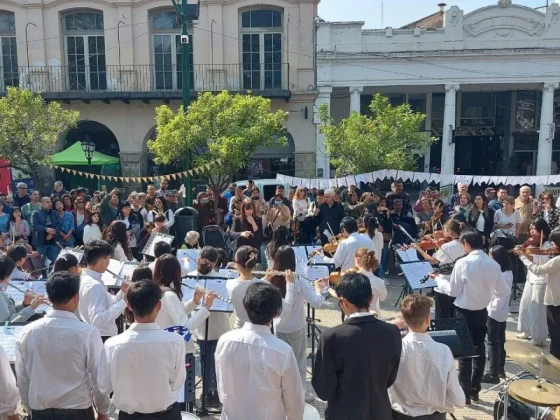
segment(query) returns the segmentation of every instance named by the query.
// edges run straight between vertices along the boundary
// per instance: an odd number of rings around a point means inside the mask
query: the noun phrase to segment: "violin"
[[[443,233],[441,233],[441,238],[440,235],[435,235],[434,234],[435,238],[434,240],[430,238],[422,238],[416,245],[422,249],[423,251],[439,249],[445,243],[451,242],[451,238],[445,237],[443,237]]]
[[[339,243],[345,239],[346,238],[342,238],[342,234],[339,234],[329,239],[329,242],[326,244],[321,248],[311,252],[309,255],[309,259],[310,259],[316,255],[321,251],[333,254],[337,250]]]
[[[345,274],[358,272],[358,268],[351,268],[343,272],[341,271],[335,271],[331,272],[328,278],[326,277],[319,279],[319,281],[328,279],[331,284],[337,285]]]
[[[547,249],[537,248],[532,247],[526,248],[517,247],[507,252],[518,252],[524,255],[530,255],[551,256],[555,256],[560,255],[560,249],[558,248],[551,248]]]

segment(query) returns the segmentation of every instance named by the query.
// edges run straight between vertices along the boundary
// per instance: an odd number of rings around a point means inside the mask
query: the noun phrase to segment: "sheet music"
[[[31,282],[27,282],[30,283],[29,288],[33,293],[47,297],[46,286],[46,282],[44,281],[35,281]],[[46,304],[41,304],[40,306],[36,308],[35,312],[37,313],[41,313],[45,312],[46,313],[51,311],[52,307]]]
[[[77,258],[78,262],[79,263],[80,263],[84,255],[84,252],[82,251],[77,251],[71,248],[63,248],[59,254],[60,255],[68,254],[73,255]]]
[[[139,265],[140,264],[129,262],[125,262],[122,267],[117,280],[116,285],[120,286],[123,280],[130,280],[134,271]]]
[[[192,287],[189,287],[182,285],[183,298],[181,299],[185,302],[187,302],[193,298],[195,291],[193,288],[195,288],[199,286],[204,288],[205,283],[205,280],[203,279],[198,280],[194,278],[183,278],[181,282],[188,285]]]
[[[229,296],[226,287],[227,280],[215,279],[205,279],[205,291],[213,291],[220,296],[225,298],[229,298]],[[209,311],[226,312],[233,312],[232,304],[219,299],[215,299]]]
[[[313,257],[312,256],[311,262],[312,264],[319,263],[324,263],[324,262],[321,256],[317,255]],[[306,249],[309,256],[313,251],[321,249],[321,246],[307,246]]]
[[[119,261],[117,260],[111,259],[107,269],[118,276],[124,266],[124,262]],[[107,271],[101,275],[101,279],[106,286],[116,286],[118,282],[118,278],[114,276]]]
[[[420,282],[425,276],[433,272],[434,270],[430,263],[427,261],[420,261],[406,264],[401,264],[400,266],[412,290],[417,290],[421,289],[426,288],[436,287],[437,285],[434,279],[429,278],[427,282],[423,283]]]
[[[154,248],[155,244],[161,241],[165,242],[171,245],[175,239],[174,236],[168,235],[162,233],[152,232],[142,252],[144,254],[155,258],[154,252]]]
[[[417,252],[414,248],[410,248],[406,250],[399,250],[401,249],[396,250],[397,255],[398,255],[402,262],[410,262],[419,261],[418,254],[417,256]]]
[[[197,262],[199,255],[199,250],[195,249],[178,249],[177,252],[177,258],[183,266],[189,271],[195,271],[197,267]]]
[[[306,248],[303,246],[295,246],[291,248],[294,250],[297,264],[301,263],[306,264],[308,259],[307,254]]]
[[[15,349],[16,339],[19,334],[24,327],[22,326],[5,327],[2,325],[0,325],[0,344],[6,353],[9,362],[15,363]]]
[[[218,272],[220,276],[225,277],[229,279],[234,279],[238,277],[239,277],[239,273],[236,270],[232,269],[220,269]]]
[[[13,287],[8,286],[7,290],[6,291],[7,293],[15,302],[17,304],[22,301],[23,301],[24,297],[24,293],[17,290]],[[24,281],[11,281],[10,284],[12,284],[18,288],[25,291],[30,290],[29,285],[30,282]]]
[[[328,266],[308,266],[305,275],[309,280],[314,281],[320,279],[320,278],[329,277],[329,271]]]

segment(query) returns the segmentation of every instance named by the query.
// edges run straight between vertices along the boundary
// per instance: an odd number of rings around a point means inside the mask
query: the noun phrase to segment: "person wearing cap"
[[[487,199],[487,202],[489,202],[494,199],[495,199],[496,195],[496,192],[494,188],[490,187],[485,189],[484,193]]]
[[[30,202],[31,200],[28,194],[27,193],[27,188],[28,190],[27,184],[23,182],[19,182],[16,186],[17,190],[17,193],[14,193],[13,196],[14,202],[14,206],[21,208],[26,204]]]

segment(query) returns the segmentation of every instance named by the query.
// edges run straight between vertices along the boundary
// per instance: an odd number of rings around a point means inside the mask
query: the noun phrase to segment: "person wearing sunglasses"
[[[547,222],[552,232],[560,225],[560,209],[558,209],[554,201],[553,193],[549,191],[544,191],[539,198],[539,202],[537,203],[540,207],[540,212],[536,213],[538,214],[537,218],[543,218]]]

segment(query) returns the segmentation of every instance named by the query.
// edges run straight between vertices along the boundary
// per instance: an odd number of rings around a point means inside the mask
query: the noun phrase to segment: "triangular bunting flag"
[[[76,175],[76,170],[72,170],[72,174],[75,175]]]

